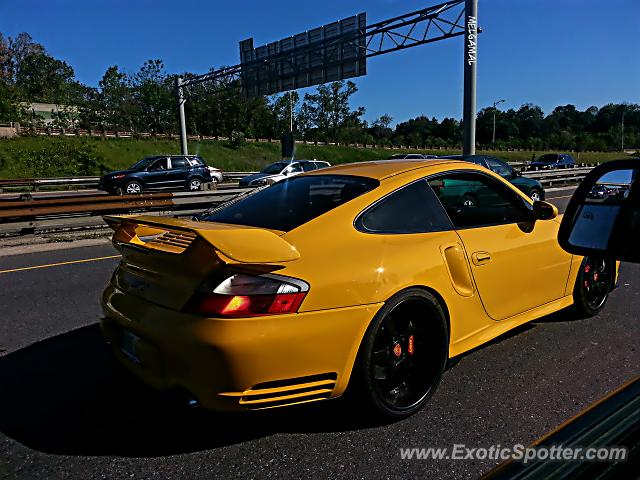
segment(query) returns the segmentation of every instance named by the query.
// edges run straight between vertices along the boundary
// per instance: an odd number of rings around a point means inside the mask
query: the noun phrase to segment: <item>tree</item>
[[[384,114],[373,122],[371,126],[368,131],[372,138],[374,142],[386,144],[388,143],[393,135],[393,131],[390,127],[393,119],[390,115]]]
[[[50,103],[68,103],[73,92],[72,86],[74,78],[74,69],[64,62],[42,53],[33,53],[27,55],[21,62],[16,73],[15,84],[20,90],[27,101],[38,101]]]
[[[128,76],[119,70],[117,66],[109,66],[98,85],[99,90],[96,107],[99,111],[100,122],[104,128],[117,130],[126,129],[132,129],[134,122],[134,117],[137,112],[133,99]]]
[[[0,80],[8,84],[15,84],[17,76],[22,64],[29,55],[43,55],[46,53],[44,48],[41,44],[34,42],[31,36],[27,33],[23,32],[18,35],[15,39],[11,37],[5,38],[0,32]]]
[[[318,85],[316,94],[305,94],[304,101],[306,105],[304,112],[305,117],[303,122],[316,130],[318,139],[336,141],[345,140],[345,134],[363,126],[360,119],[365,113],[364,107],[358,107],[355,111],[350,108],[350,97],[357,92],[357,86],[351,81],[340,81],[329,84]]]
[[[269,107],[273,115],[276,122],[276,136],[286,131],[290,130],[291,115],[293,114],[293,127],[294,131],[297,130],[298,118],[297,120],[300,98],[298,92],[292,91],[278,96],[272,97],[272,101],[269,103]]]
[[[165,132],[175,130],[176,121],[175,108],[175,102],[173,91],[174,77],[169,77],[164,70],[164,64],[160,59],[146,61],[139,71],[131,78],[129,84],[132,90],[132,94],[138,114],[135,119],[134,126],[138,131]]]

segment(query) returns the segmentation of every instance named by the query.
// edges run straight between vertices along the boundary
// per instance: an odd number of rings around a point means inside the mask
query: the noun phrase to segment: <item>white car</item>
[[[295,160],[293,161],[283,161],[274,163],[268,166],[258,173],[240,179],[239,184],[240,187],[252,187],[268,185],[275,183],[279,181],[302,173],[332,166],[329,162],[313,160]]]
[[[219,169],[214,167],[208,166],[208,168],[212,178],[212,181],[217,184],[219,184],[223,182],[223,174],[222,170]]]

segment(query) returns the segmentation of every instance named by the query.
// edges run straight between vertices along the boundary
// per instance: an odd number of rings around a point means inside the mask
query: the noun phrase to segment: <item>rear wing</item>
[[[259,228],[210,222],[201,222],[164,217],[144,216],[109,215],[103,217],[106,223],[114,230],[113,241],[118,248],[129,247],[148,250],[156,250],[174,254],[182,254],[196,238],[201,238],[223,255],[236,262],[253,264],[260,263],[278,263],[292,261],[300,258],[300,254],[295,247],[273,231]]]

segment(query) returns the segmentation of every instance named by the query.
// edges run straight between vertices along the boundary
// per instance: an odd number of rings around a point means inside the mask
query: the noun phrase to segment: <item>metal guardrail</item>
[[[38,191],[43,187],[51,188],[55,187],[68,188],[97,188],[100,177],[96,176],[77,176],[73,177],[32,178],[12,179],[0,179],[0,194],[6,189],[10,189],[23,187],[27,187],[34,191]],[[234,181],[257,172],[223,172],[223,181]]]
[[[145,210],[181,211],[195,209],[204,209],[231,199],[239,194],[252,189],[242,188],[235,188],[216,191],[157,193],[121,196],[115,195],[70,195],[48,198],[39,198],[26,195],[6,200],[0,200],[0,223],[24,221],[63,216],[78,215],[94,216],[106,213],[124,213]]]
[[[537,180],[545,187],[549,187],[559,185],[575,184],[580,182],[593,167],[589,166],[590,167],[576,167],[550,170],[528,171],[521,172],[523,175]]]
[[[5,189],[10,189],[22,187],[28,187],[34,191],[38,191],[42,188],[51,188],[55,187],[64,188],[97,188],[99,180],[98,176],[77,176],[73,177],[35,178],[13,179],[0,179],[0,194]],[[521,173],[526,176],[540,180],[543,185],[547,184],[551,185],[559,183],[569,183],[582,180],[584,173],[590,171],[594,166],[584,166],[584,164],[578,167],[556,169],[550,170],[530,170],[526,163],[511,162],[510,165],[521,169]],[[258,172],[243,172],[233,171],[231,172],[223,172],[223,177],[224,181],[229,182],[236,181],[242,178]]]
[[[110,213],[159,212],[170,215],[183,215],[203,210],[229,200],[252,188],[238,188],[231,186],[231,188],[193,192],[166,192],[124,196],[76,192],[38,197],[25,194],[10,198],[0,198],[0,236],[34,233],[40,229],[66,229],[65,225],[72,223],[81,227],[88,225],[103,226],[99,215]],[[557,185],[566,185],[580,182],[593,167],[572,168],[521,172],[526,176],[539,180],[545,188]],[[66,178],[32,179],[0,180],[0,187],[6,186],[63,185],[90,185],[96,177],[72,177]],[[237,179],[250,174],[249,172],[225,172],[228,180]]]

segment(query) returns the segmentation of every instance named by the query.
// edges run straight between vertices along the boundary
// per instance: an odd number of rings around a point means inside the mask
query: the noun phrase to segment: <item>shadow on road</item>
[[[95,324],[45,340],[0,358],[0,431],[31,449],[54,454],[83,455],[158,456],[191,452],[238,443],[279,432],[343,431],[369,427],[365,419],[357,417],[339,400],[265,413],[219,414],[178,407],[175,401],[145,387],[117,367]]]
[[[0,358],[0,431],[31,449],[51,454],[78,455],[159,456],[200,451],[238,443],[280,432],[297,432],[301,433],[355,430],[377,426],[366,415],[342,399],[273,411],[225,414],[194,410],[178,405],[175,399],[149,389],[118,367],[101,337],[99,327],[95,324],[47,339]],[[500,343],[534,328],[537,323],[571,321],[575,317],[565,310],[519,327],[450,361],[449,368],[454,367],[460,359],[482,348]]]

